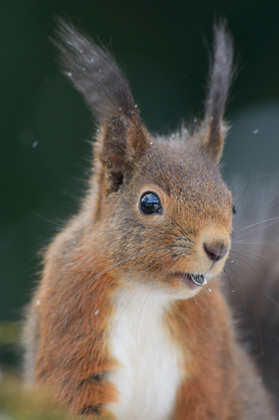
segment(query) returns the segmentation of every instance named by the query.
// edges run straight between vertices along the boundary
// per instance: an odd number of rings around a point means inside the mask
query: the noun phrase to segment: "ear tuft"
[[[233,74],[233,46],[232,39],[227,30],[226,22],[222,21],[214,26],[214,55],[210,73],[209,90],[206,103],[205,118],[204,125],[206,129],[206,139],[204,139],[204,147],[215,163],[218,163],[222,154],[224,143],[224,139],[227,129],[222,119],[223,119],[224,110]]]
[[[119,110],[126,115],[132,112],[136,112],[134,101],[128,83],[122,74],[118,66],[108,51],[100,48],[89,38],[76,29],[73,25],[67,23],[61,19],[57,19],[58,24],[57,37],[53,42],[59,51],[59,60],[65,73],[74,86],[83,96],[87,104],[95,117],[100,123],[111,114],[119,113]]]
[[[129,174],[131,167],[140,159],[148,144],[147,140],[148,136],[145,128],[141,122],[138,110],[135,105],[128,83],[114,60],[107,50],[102,49],[72,25],[58,19],[58,41],[53,41],[59,50],[60,62],[65,70],[66,74],[77,90],[81,93],[96,119],[99,125],[98,146],[95,150],[96,156],[102,163],[102,170],[106,171],[109,184],[108,191],[117,191],[125,176]]]

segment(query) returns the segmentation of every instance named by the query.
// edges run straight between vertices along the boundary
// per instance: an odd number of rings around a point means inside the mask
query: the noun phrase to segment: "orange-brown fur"
[[[26,362],[26,375],[31,381],[52,383],[57,390],[58,399],[71,408],[74,412],[99,418],[114,418],[108,403],[117,403],[120,391],[109,380],[110,372],[121,367],[113,355],[111,345],[111,325],[115,309],[115,299],[121,291],[142,286],[174,298],[169,308],[165,311],[163,319],[165,338],[174,344],[183,356],[180,367],[182,379],[177,391],[173,413],[175,420],[197,419],[228,420],[274,418],[272,405],[264,388],[256,383],[257,374],[251,362],[237,343],[228,308],[219,288],[218,276],[222,269],[229,250],[232,225],[232,195],[222,180],[217,165],[221,155],[225,131],[222,117],[231,75],[231,44],[223,26],[216,31],[215,61],[213,66],[205,118],[193,135],[178,133],[176,141],[151,137],[143,125],[126,84],[114,62],[73,28],[64,24],[62,31],[62,59],[78,90],[84,94],[86,101],[96,115],[100,129],[94,149],[94,174],[90,182],[90,188],[79,213],[56,238],[45,253],[42,279],[29,310],[25,330]],[[160,198],[164,214],[147,216],[139,210],[139,201],[144,191],[154,191]],[[104,67],[103,92],[95,79],[96,93],[91,92],[86,78],[98,71],[89,60],[91,56]],[[208,276],[208,284],[196,289],[181,280],[181,273],[200,273]],[[205,248],[227,249],[221,259],[211,260]],[[82,46],[84,64],[78,64],[77,52]],[[113,92],[106,100],[105,90]]]

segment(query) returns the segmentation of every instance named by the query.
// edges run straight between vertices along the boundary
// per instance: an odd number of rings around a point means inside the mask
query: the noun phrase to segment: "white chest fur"
[[[111,340],[113,356],[119,361],[120,365],[116,371],[109,375],[108,380],[115,384],[119,392],[119,402],[110,405],[110,409],[119,420],[167,420],[172,419],[175,405],[176,394],[181,378],[179,367],[180,354],[178,350],[168,337],[163,324],[163,315],[169,306],[170,300],[163,296],[156,295],[147,290],[142,291],[142,286],[137,292],[121,293],[117,296],[115,303],[116,312],[113,321],[113,326],[111,332]]]

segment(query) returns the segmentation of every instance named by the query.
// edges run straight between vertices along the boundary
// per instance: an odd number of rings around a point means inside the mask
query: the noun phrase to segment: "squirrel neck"
[[[196,341],[198,331],[204,331],[203,326],[198,324],[208,322],[212,315],[212,311],[208,311],[207,296],[205,300],[206,304],[202,309],[203,301],[199,305],[197,299],[193,307],[192,302],[182,301],[158,292],[152,288],[139,283],[138,286],[121,288],[112,297],[112,312],[109,331],[111,353],[117,362],[117,367],[108,376],[108,380],[115,385],[119,391],[118,404],[110,404],[109,409],[114,413],[116,417],[124,420],[133,419],[162,420],[171,418],[174,414],[177,395],[177,391],[181,385],[191,379],[191,365],[195,356],[192,352],[195,346],[190,335],[184,333],[185,328],[191,326],[196,332],[194,340]],[[181,319],[181,304],[186,308],[188,321]],[[214,291],[208,293],[212,294],[212,300],[216,299],[214,295],[219,293],[214,285]],[[181,334],[186,338],[181,344]],[[187,312],[187,304],[190,308]]]

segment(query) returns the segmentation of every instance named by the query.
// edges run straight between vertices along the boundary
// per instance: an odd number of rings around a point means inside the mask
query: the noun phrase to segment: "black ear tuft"
[[[142,123],[127,81],[109,52],[100,48],[91,40],[80,32],[72,25],[66,23],[62,20],[58,20],[58,41],[53,41],[60,53],[60,61],[66,74],[77,90],[81,93],[96,119],[100,128],[97,140],[98,146],[95,157],[101,161],[103,170],[107,173],[110,191],[117,191],[133,165],[140,159],[148,145],[147,139],[148,135]]]
[[[204,143],[207,151],[211,156],[215,162],[218,162],[221,156],[224,144],[225,128],[222,121],[225,105],[233,74],[233,48],[232,39],[227,30],[226,26],[226,22],[222,21],[215,25],[214,30],[214,55],[210,73],[209,90],[206,103],[205,118],[205,122],[207,137]]]
[[[133,97],[130,90],[128,83],[122,74],[119,68],[109,52],[98,47],[94,42],[84,35],[73,26],[58,18],[58,22],[57,39],[53,41],[59,51],[59,60],[63,67],[64,71],[75,87],[83,96],[87,104],[98,121],[101,122],[109,116],[116,113],[127,114],[136,111]]]

